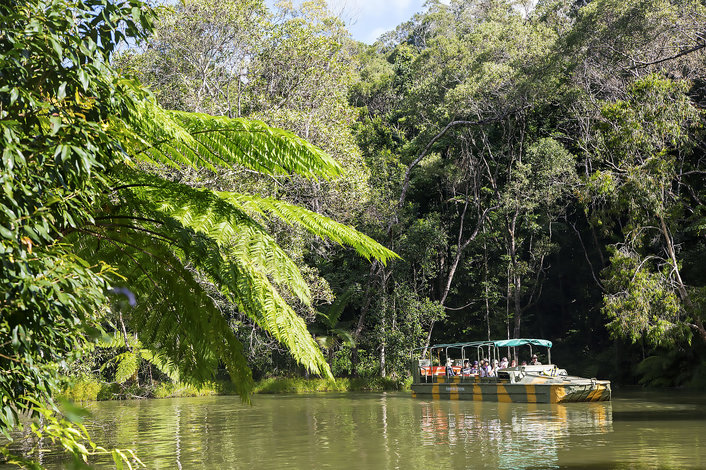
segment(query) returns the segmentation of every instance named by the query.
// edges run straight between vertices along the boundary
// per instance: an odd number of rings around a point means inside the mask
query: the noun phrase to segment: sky
[[[393,29],[400,24],[410,19],[414,14],[425,10],[424,6],[425,0],[327,0],[331,12],[345,21],[347,27],[354,39],[371,45],[381,34]],[[267,5],[271,8],[277,0],[265,0]],[[293,4],[298,4],[302,0],[293,0]]]
[[[328,0],[330,8],[336,14],[342,12],[341,17],[346,23],[353,37],[360,41],[371,44],[384,32],[392,30],[398,25],[408,20],[416,13],[424,10],[424,0]]]

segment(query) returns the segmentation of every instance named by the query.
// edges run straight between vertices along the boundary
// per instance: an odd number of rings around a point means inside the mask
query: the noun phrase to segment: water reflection
[[[96,441],[107,446],[133,448],[151,469],[218,469],[283,468],[294,469],[329,468],[344,469],[373,468],[380,469],[437,468],[621,468],[701,468],[706,466],[706,402],[702,400],[674,402],[674,397],[618,399],[611,403],[577,403],[564,405],[493,403],[466,401],[429,401],[413,399],[406,394],[325,394],[308,396],[256,396],[252,407],[244,405],[236,397],[214,397],[126,402],[107,402],[90,405],[95,415],[88,426]],[[42,456],[48,468],[63,468],[63,463],[56,454],[34,454]],[[30,452],[32,445],[19,438],[13,450]],[[95,462],[98,468],[111,468],[111,462],[107,459]],[[639,419],[642,411],[659,419]]]
[[[442,445],[464,448],[465,454],[471,456],[470,466],[484,466],[502,468],[520,468],[541,466],[551,468],[559,465],[558,450],[563,445],[562,440],[571,436],[594,435],[612,431],[611,404],[603,402],[582,404],[549,405],[502,403],[428,401],[421,404],[421,443],[431,447]]]

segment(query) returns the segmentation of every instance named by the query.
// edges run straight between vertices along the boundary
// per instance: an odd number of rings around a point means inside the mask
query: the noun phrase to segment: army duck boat
[[[610,381],[568,375],[565,369],[558,368],[551,360],[552,342],[544,339],[511,339],[504,340],[443,344],[413,350],[411,362],[413,379],[411,388],[413,397],[436,399],[471,400],[501,402],[536,403],[558,403],[607,401],[611,399],[611,386]],[[501,356],[513,359],[510,363],[500,360]],[[487,368],[480,367],[487,363],[491,365]],[[542,363],[539,358],[547,362]],[[524,356],[527,360],[521,361]]]

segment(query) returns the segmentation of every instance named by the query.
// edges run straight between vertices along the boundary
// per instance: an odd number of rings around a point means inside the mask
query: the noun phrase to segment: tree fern
[[[116,371],[113,380],[118,383],[123,383],[137,374],[142,360],[144,360],[155,366],[158,370],[166,375],[175,382],[179,381],[180,377],[176,366],[163,355],[142,347],[142,343],[137,338],[130,336],[126,339],[120,332],[116,332],[111,335],[107,335],[96,342],[96,346],[104,348],[128,348],[128,351],[117,355],[105,363],[100,370],[104,370],[111,364],[116,366]]]
[[[342,169],[329,155],[295,135],[255,121],[163,110],[138,82],[120,77],[109,65],[119,37],[145,38],[140,28],[149,28],[153,12],[138,0],[127,2],[20,2],[14,7],[2,7],[3,34],[12,39],[3,53],[1,94],[3,101],[0,139],[3,143],[2,181],[7,190],[0,195],[0,237],[4,276],[0,279],[1,295],[9,312],[0,328],[5,335],[15,334],[20,340],[1,343],[3,371],[23,368],[14,380],[0,378],[3,402],[18,403],[23,393],[49,401],[53,361],[61,363],[79,346],[95,340],[97,327],[106,324],[111,287],[126,287],[137,297],[136,306],[119,311],[130,330],[136,332],[145,349],[176,367],[182,379],[198,382],[211,378],[219,363],[224,363],[242,397],[253,387],[251,373],[229,322],[203,287],[206,280],[292,352],[294,358],[314,373],[331,374],[304,322],[282,298],[285,292],[308,304],[312,295],[298,268],[264,227],[263,220],[272,216],[301,225],[313,233],[353,247],[365,256],[387,260],[392,255],[372,240],[320,216],[274,200],[251,198],[194,188],[165,179],[164,167],[215,170],[237,167],[269,175],[299,175],[306,178],[334,178]],[[9,419],[0,416],[0,430],[10,429]],[[135,364],[125,355],[124,375]]]
[[[260,121],[249,119],[220,117],[197,113],[164,110],[155,103],[153,96],[132,82],[124,81],[124,85],[140,98],[130,120],[131,127],[122,134],[124,143],[134,157],[140,161],[165,165],[177,168],[187,165],[196,168],[207,168],[213,170],[235,166],[241,166],[267,175],[285,175],[296,174],[309,178],[330,178],[341,174],[341,167],[336,161],[324,152],[291,132],[271,127]],[[116,126],[124,126],[122,120]]]
[[[109,214],[101,216],[100,229],[110,232],[107,240],[118,245],[121,253],[130,253],[123,261],[133,265],[129,286],[137,286],[147,300],[131,315],[141,327],[140,338],[177,362],[184,376],[205,379],[198,371],[213,370],[220,355],[212,355],[215,345],[191,337],[187,343],[174,331],[165,330],[164,325],[189,325],[189,330],[201,332],[198,320],[183,314],[192,302],[173,303],[184,292],[197,292],[191,274],[172,267],[165,273],[152,273],[150,256],[169,266],[189,265],[211,282],[243,312],[290,350],[293,357],[313,373],[330,375],[330,370],[302,320],[283,299],[277,289],[285,289],[307,304],[311,301],[310,291],[298,268],[256,219],[276,217],[289,224],[300,225],[313,234],[350,246],[367,258],[375,257],[383,262],[396,255],[357,231],[320,214],[275,199],[197,189],[125,166],[116,177],[114,196],[119,202]],[[150,155],[179,154],[171,163],[188,162],[194,166],[205,161],[208,165],[236,161],[232,149],[225,150],[234,140],[227,140],[228,128],[237,134],[264,132],[262,123],[247,128],[246,121],[216,118],[200,115],[192,119],[180,112],[179,118],[197,132],[199,145],[187,138],[182,149],[176,139],[182,131],[171,131],[172,140],[155,144],[149,150]],[[265,166],[257,166],[247,159],[239,161],[252,168],[276,174],[305,162],[319,174],[334,173],[334,166],[325,159],[317,164],[311,163],[322,155],[308,144],[285,133],[270,129],[266,134],[275,151],[294,153],[294,158],[282,158],[288,166],[278,165],[264,157]],[[251,380],[248,370],[243,376],[236,373],[233,377],[247,389]],[[170,254],[157,254],[150,246],[166,242]],[[231,152],[229,159],[213,159],[216,150],[220,152]],[[210,133],[218,134],[207,150],[204,146]],[[267,153],[267,149],[254,149],[247,158]],[[188,352],[168,345],[194,345]],[[218,312],[211,312],[209,324],[217,323]],[[202,332],[209,337],[220,338],[218,331]],[[166,263],[162,260],[173,253],[178,258]],[[243,358],[239,355],[237,370],[242,371]],[[201,305],[195,308],[203,309],[210,299],[202,299]],[[239,346],[228,351],[242,351]],[[134,243],[143,237],[144,243]],[[244,142],[241,136],[234,141]]]

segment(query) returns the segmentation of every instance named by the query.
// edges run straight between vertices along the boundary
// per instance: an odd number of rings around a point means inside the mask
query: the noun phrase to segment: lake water
[[[242,405],[238,397],[211,397],[93,403],[88,406],[93,415],[87,425],[95,441],[107,447],[132,448],[150,469],[429,469],[499,468],[506,469],[543,468],[706,468],[706,395],[645,393],[615,394],[612,402],[557,405],[446,401],[412,399],[408,393],[327,394],[255,396],[252,406]],[[64,468],[52,452],[38,452],[47,468]],[[108,461],[95,462],[96,468],[112,468]]]

